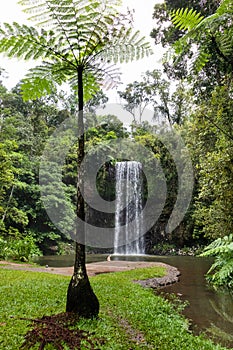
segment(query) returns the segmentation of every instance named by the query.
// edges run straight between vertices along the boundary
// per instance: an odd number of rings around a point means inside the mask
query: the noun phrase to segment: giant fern
[[[68,287],[66,312],[77,312],[80,316],[89,317],[97,316],[99,309],[99,303],[90,285],[86,271],[85,264],[85,203],[82,195],[84,187],[84,179],[81,172],[81,165],[84,158],[85,146],[83,114],[84,103],[91,95],[95,93],[101,84],[107,87],[114,87],[119,81],[119,71],[112,65],[123,61],[127,62],[151,54],[150,46],[139,33],[134,31],[131,22],[131,14],[121,14],[118,10],[119,0],[20,0],[19,3],[24,7],[24,11],[30,15],[30,20],[34,22],[35,26],[21,25],[17,23],[9,24],[3,24],[0,29],[0,51],[11,57],[16,57],[26,59],[40,59],[41,63],[36,67],[30,70],[21,85],[25,99],[34,98],[48,94],[58,85],[67,81],[78,96],[78,148],[77,161],[79,174],[77,188],[77,216],[81,221],[76,229],[76,252],[73,276]]]
[[[35,26],[20,25],[16,22],[12,24],[4,23],[0,29],[0,52],[6,54],[10,57],[16,57],[24,59],[39,59],[43,61],[37,71],[30,70],[25,84],[21,84],[25,99],[31,94],[27,91],[30,80],[35,89],[34,96],[48,93],[54,84],[61,84],[60,72],[64,81],[72,82],[77,76],[77,67],[82,66],[86,74],[92,70],[92,80],[94,75],[97,81],[111,88],[120,81],[116,77],[116,71],[112,72],[107,67],[108,63],[126,62],[143,57],[152,53],[150,46],[138,32],[133,31],[130,14],[120,14],[117,8],[118,0],[107,1],[69,0],[22,0],[18,2],[23,6],[26,13],[30,15],[29,20],[35,22]],[[51,80],[45,84],[37,85],[33,79],[34,72],[37,79],[40,75],[42,81]],[[98,84],[94,84],[88,91],[89,95],[95,92]],[[54,66],[52,72],[48,63]],[[64,71],[69,71],[65,76]]]
[[[182,8],[180,9],[179,9],[172,11],[171,16],[173,22],[176,26],[178,28],[181,30],[189,30],[189,31],[195,27],[202,21],[204,17],[199,13],[191,9],[189,10],[187,7],[186,9]]]
[[[222,238],[218,238],[205,248],[201,256],[214,256],[216,257],[214,262],[209,270],[207,274],[209,281],[218,286],[228,286],[229,288],[233,288],[233,235],[231,234]]]
[[[177,55],[184,53],[185,49],[190,42],[194,42],[196,45],[195,59],[192,60],[191,65],[191,73],[198,73],[206,64],[210,60],[211,54],[207,46],[203,44],[203,38],[205,38],[216,45],[216,51],[220,58],[232,65],[233,43],[233,26],[232,22],[233,10],[233,5],[231,0],[222,0],[218,8],[214,14],[205,18],[203,16],[192,9],[179,9],[171,13],[171,19],[175,26],[180,29],[185,31],[185,33],[180,39],[176,41],[173,47],[170,51],[170,58],[173,52],[173,58]]]

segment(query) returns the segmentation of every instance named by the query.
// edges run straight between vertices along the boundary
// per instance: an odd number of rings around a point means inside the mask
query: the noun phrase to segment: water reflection
[[[212,259],[208,258],[203,258],[180,256],[113,256],[110,258],[116,260],[157,261],[166,263],[178,268],[181,273],[180,282],[161,289],[163,293],[173,293],[179,296],[184,301],[188,301],[188,305],[184,310],[185,316],[190,319],[191,329],[196,333],[203,331],[212,336],[223,345],[233,349],[233,296],[230,292],[224,291],[216,291],[208,286],[204,276],[212,263]],[[55,256],[51,257],[42,257],[36,261],[43,265],[47,264],[52,267],[61,267],[72,266],[74,261],[74,256]],[[96,255],[87,255],[87,263],[106,260],[107,255]]]
[[[49,265],[47,266],[54,267],[69,267],[74,265],[74,259],[75,259],[74,255],[56,255],[51,256],[45,256],[37,257],[33,260],[38,264],[44,266]],[[86,262],[89,263],[101,261],[106,260],[107,256],[108,255],[100,254],[87,254],[86,257]]]
[[[162,261],[177,267],[181,273],[180,282],[170,286],[163,288],[163,292],[168,293],[173,293],[179,296],[184,301],[188,300],[188,305],[183,312],[186,317],[190,319],[191,329],[197,334],[204,331],[205,332],[223,345],[232,348],[233,346],[233,294],[226,290],[222,290],[216,291],[207,284],[204,276],[208,270],[213,260],[208,258],[186,257],[181,257],[177,256],[175,257],[158,258],[158,261]]]

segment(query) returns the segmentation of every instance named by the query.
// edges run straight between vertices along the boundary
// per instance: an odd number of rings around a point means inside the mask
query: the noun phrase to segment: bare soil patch
[[[157,277],[141,281],[134,281],[145,287],[149,287],[154,288],[160,287],[177,282],[179,279],[180,273],[177,268],[164,263],[158,262],[149,262],[117,261],[103,261],[96,263],[90,263],[86,265],[88,275],[93,276],[104,273],[108,273],[122,271],[131,270],[140,268],[144,268],[156,266],[161,266],[166,268],[167,272],[164,277]],[[63,267],[59,268],[51,267],[36,267],[32,265],[28,264],[21,264],[10,262],[0,261],[0,268],[5,269],[10,269],[26,271],[39,272],[43,272],[57,274],[61,275],[72,276],[73,271],[73,267]]]

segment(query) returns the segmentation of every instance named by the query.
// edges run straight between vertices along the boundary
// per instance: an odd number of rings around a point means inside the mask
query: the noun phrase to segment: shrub
[[[33,256],[37,256],[42,254],[41,253],[35,242],[35,239],[31,236],[29,235],[23,238],[10,238],[6,239],[0,238],[0,258],[6,259],[10,259],[24,261],[29,261]]]

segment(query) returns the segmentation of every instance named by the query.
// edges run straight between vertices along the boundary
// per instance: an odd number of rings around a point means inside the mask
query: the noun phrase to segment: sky
[[[149,57],[142,60],[126,64],[121,64],[120,66],[122,85],[119,86],[117,90],[123,90],[125,85],[136,80],[140,80],[141,74],[147,70],[152,70],[160,66],[160,62],[162,57],[162,51],[160,46],[155,46],[152,39],[150,37],[150,33],[153,28],[153,21],[152,17],[154,4],[163,1],[161,0],[123,0],[123,8],[135,9],[134,16],[134,24],[135,30],[139,29],[142,35],[144,35],[151,44],[154,54]],[[8,74],[8,78],[3,81],[4,85],[9,89],[15,86],[21,78],[23,78],[28,69],[29,69],[37,64],[36,62],[29,62],[19,61],[15,59],[9,59],[0,55],[0,67],[5,69]],[[1,8],[0,15],[0,23],[5,22],[10,23],[14,21],[21,23],[25,23],[27,19],[27,15],[22,12],[22,7],[17,4],[17,0],[7,0]],[[107,93],[111,102],[113,103],[118,102],[118,96],[115,90]]]

